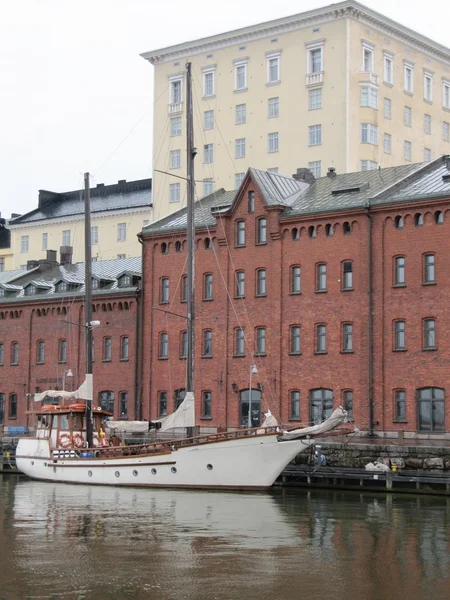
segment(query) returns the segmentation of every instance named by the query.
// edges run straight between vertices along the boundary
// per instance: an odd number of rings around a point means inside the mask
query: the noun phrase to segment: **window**
[[[413,73],[414,73],[412,64],[405,63],[404,68],[404,87],[405,91],[411,94],[413,93]]]
[[[212,400],[212,393],[209,391],[203,391],[202,394],[202,414],[201,418],[208,419],[212,418],[212,412],[211,408]]]
[[[267,242],[267,222],[266,218],[259,218],[257,221],[257,244],[266,244]]]
[[[363,54],[362,71],[368,73],[374,72],[373,71],[373,59],[374,55],[373,48],[363,44]]]
[[[390,154],[391,154],[392,146],[392,138],[390,134],[385,133],[384,136],[384,152]]]
[[[427,114],[425,114],[424,117],[424,130],[426,134],[431,134],[431,116]]]
[[[160,391],[158,395],[158,416],[160,417],[167,416],[167,392],[165,391]]]
[[[36,294],[37,293],[37,289],[35,285],[29,284],[24,288],[24,292],[26,296],[31,296]]]
[[[343,261],[342,266],[342,289],[346,290],[353,289],[353,265],[352,261]]]
[[[423,216],[421,213],[416,213],[414,219],[415,225],[416,227],[423,226],[424,223]]]
[[[48,233],[42,233],[42,250],[47,250],[48,248]]]
[[[168,334],[165,332],[163,332],[159,334],[159,358],[168,358]]]
[[[322,108],[322,88],[316,88],[314,89],[310,89],[309,92],[309,110],[314,110]]]
[[[290,419],[295,419],[299,420],[300,418],[300,391],[298,390],[292,390],[290,393]]]
[[[368,107],[372,108],[377,109],[378,99],[378,94],[377,89],[367,86],[362,86],[360,90],[360,101],[361,107]]]
[[[384,117],[390,119],[391,119],[391,112],[392,114],[391,107],[391,100],[387,98],[384,98]]]
[[[236,283],[235,294],[236,298],[243,298],[245,295],[245,272],[243,271],[236,271],[235,277],[236,281]]]
[[[326,224],[326,228],[325,229],[327,238],[328,237],[332,237],[334,234],[334,230],[332,224]]]
[[[4,365],[4,343],[0,344],[0,365]]]
[[[297,294],[301,293],[301,267],[299,266],[292,266],[291,269],[291,286],[290,293],[293,294]]]
[[[161,285],[160,290],[160,302],[161,304],[170,302],[169,301],[169,278],[165,277],[162,277],[160,285]]]
[[[247,123],[246,122],[246,104],[238,104],[240,105],[236,105],[235,121],[236,125],[243,124]]]
[[[424,254],[424,274],[423,283],[435,283],[435,254]]]
[[[438,224],[443,224],[444,222],[444,216],[442,212],[440,211],[436,211],[434,217],[435,215],[435,223]]]
[[[183,275],[181,279],[181,294],[180,301],[183,303],[187,302],[187,275]]]
[[[432,102],[433,82],[433,78],[432,74],[426,72],[424,75],[424,99],[429,102]]]
[[[450,124],[447,122],[443,122],[443,140],[449,142],[450,140]]]
[[[427,431],[445,431],[445,397],[443,389],[431,387],[431,388],[418,389],[418,410],[419,430],[424,432]]]
[[[169,192],[170,190],[169,202],[172,203],[179,202],[180,200],[180,183],[172,183],[174,184],[169,184]]]
[[[323,71],[323,58],[322,47],[313,47],[308,49],[307,60],[307,73],[310,74],[315,73],[319,73]]]
[[[121,242],[126,241],[127,234],[126,227],[126,223],[120,223],[117,225],[118,237],[118,241]]]
[[[203,196],[207,196],[213,193],[214,189],[214,182],[213,178],[207,178],[203,179]]]
[[[317,237],[317,231],[315,227],[311,225],[308,229],[308,232],[309,238],[314,239]]]
[[[268,168],[267,171],[268,173],[278,175],[278,167],[271,167],[273,168]]]
[[[246,234],[245,221],[241,220],[237,221],[236,222],[236,246],[240,247],[245,246],[246,240]]]
[[[343,406],[345,411],[346,409],[348,418],[352,422],[354,417],[353,410],[353,391],[351,390],[344,390],[343,393]]]
[[[180,168],[181,166],[181,150],[173,150],[171,151],[170,152],[170,168],[173,169]]]
[[[235,355],[242,356],[244,355],[245,346],[245,342],[244,331],[242,328],[237,328],[235,331]]]
[[[255,195],[254,191],[249,191],[248,194],[248,212],[249,214],[253,214],[255,209]]]
[[[436,324],[435,319],[424,319],[423,324],[423,349],[436,349]]]
[[[427,148],[425,148],[424,151],[424,161],[427,162],[431,161],[431,149]]]
[[[394,350],[406,350],[406,343],[405,332],[406,326],[405,321],[399,320],[394,322]]]
[[[450,81],[443,81],[443,107],[446,109],[450,109]]]
[[[265,296],[266,294],[266,270],[264,269],[258,269],[256,273],[256,296]]]
[[[178,104],[182,102],[182,83],[181,79],[178,79],[170,81],[170,103],[173,104]]]
[[[100,394],[100,405],[102,409],[107,411],[111,413],[114,413],[114,392],[110,391],[101,391]]]
[[[170,120],[170,136],[173,137],[177,136],[181,136],[182,130],[182,122],[181,117],[172,117]]]
[[[5,393],[0,393],[0,425],[2,425],[4,424],[5,412],[5,400],[6,396]]]
[[[36,362],[39,364],[43,364],[45,360],[45,344],[43,340],[39,340],[37,343],[37,351]]]
[[[25,236],[21,236],[21,253],[27,253],[29,250],[29,236],[27,235],[23,235]]]
[[[276,53],[271,53],[267,55],[267,83],[276,83],[280,81],[280,52]]]
[[[268,118],[277,118],[279,115],[279,97],[268,98]]]
[[[71,234],[70,230],[63,230],[62,233],[62,246],[70,246],[70,240]]]
[[[406,394],[405,390],[395,390],[395,395],[394,418],[395,421],[406,421]]]
[[[349,323],[342,323],[342,352],[353,352],[353,324]]]
[[[241,158],[245,158],[246,150],[246,140],[245,138],[235,139],[235,158],[237,159]]]
[[[395,218],[395,228],[398,229],[403,229],[404,227],[404,221],[402,216],[398,215]]]
[[[278,152],[279,148],[279,134],[278,132],[268,133],[268,152],[271,153]]]
[[[326,328],[326,324],[316,325],[316,353],[326,353],[327,351]]]
[[[103,361],[109,361],[111,360],[112,352],[112,341],[111,337],[104,337],[103,340]]]
[[[208,111],[204,111],[204,122],[203,124],[204,130],[210,130],[214,128],[214,110],[206,110]]]
[[[236,173],[235,176],[235,189],[239,189],[245,176],[245,173]]]
[[[119,397],[119,418],[122,419],[126,419],[128,416],[128,393],[126,392],[120,392]]]
[[[361,165],[361,171],[365,171],[376,170],[378,167],[378,163],[374,161],[368,160],[362,160],[360,161]]]
[[[214,87],[215,89],[215,85],[214,76],[215,74],[213,70],[203,71],[203,96],[208,97],[213,96],[215,92]]]
[[[203,160],[204,164],[211,164],[213,161],[213,145],[214,144],[210,143],[204,145],[204,156]]]
[[[203,332],[203,347],[202,356],[205,357],[211,357],[212,355],[212,331],[210,330],[206,330],[204,331]]]
[[[316,265],[316,291],[327,291],[327,266],[324,262]]]
[[[392,85],[393,83],[393,60],[392,56],[388,55],[385,52],[384,59],[384,82]]]
[[[410,141],[405,140],[404,143],[404,159],[407,160],[411,160],[412,150],[412,145]]]
[[[11,393],[9,397],[9,408],[8,415],[9,419],[16,419],[17,417],[17,394],[13,393]]]
[[[203,284],[204,290],[203,289],[204,294],[203,299],[206,300],[212,300],[213,298],[213,276],[211,273],[207,273],[205,274],[204,275],[204,286]]]
[[[0,257],[0,272],[4,272],[5,270],[5,259],[4,257]]]
[[[247,63],[245,62],[239,61],[235,63],[235,91],[244,90],[247,88]]]
[[[120,342],[120,360],[128,360],[129,358],[129,337],[127,336],[122,336]]]
[[[311,422],[314,424],[318,424],[322,422],[326,419],[331,416],[333,408],[333,393],[331,389],[320,388],[319,389],[311,390],[310,395],[310,400]]]
[[[266,352],[266,329],[262,327],[258,327],[256,331],[256,352],[259,354],[265,354]]]
[[[321,161],[312,161],[308,163],[308,167],[313,175],[316,179],[321,177]]]
[[[301,354],[301,329],[299,325],[295,325],[290,327],[290,354]]]
[[[395,257],[394,262],[394,285],[398,285],[402,286],[405,285],[405,257],[401,256],[399,257]]]
[[[180,342],[179,357],[182,358],[186,358],[188,354],[188,336],[187,331],[182,331],[180,335]]]
[[[320,125],[313,125],[308,128],[309,132],[309,145],[312,146],[317,145],[321,145],[322,141],[322,126]]]
[[[19,361],[19,344],[15,342],[14,341],[11,345],[11,364],[13,365],[17,365]]]
[[[98,226],[92,226],[91,229],[91,244],[94,245],[98,244]]]
[[[412,123],[412,110],[410,107],[406,106],[404,108],[404,125],[410,127],[411,127]]]
[[[361,123],[361,143],[365,143],[377,145],[378,143],[378,130],[377,126],[367,123]]]

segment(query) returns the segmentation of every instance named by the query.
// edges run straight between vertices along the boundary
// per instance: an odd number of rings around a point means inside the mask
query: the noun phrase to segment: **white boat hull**
[[[271,486],[289,462],[298,454],[308,449],[313,441],[308,439],[288,441],[279,441],[277,435],[266,434],[249,436],[197,445],[186,445],[164,453],[143,456],[139,455],[92,458],[52,458],[48,439],[24,438],[20,439],[16,452],[16,463],[19,470],[25,474],[35,479],[57,482],[97,485],[215,489],[264,489]]]

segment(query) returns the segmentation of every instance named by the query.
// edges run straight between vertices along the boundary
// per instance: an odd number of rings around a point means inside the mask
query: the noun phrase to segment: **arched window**
[[[37,351],[36,360],[37,364],[43,364],[45,360],[45,344],[43,340],[39,340],[37,343]]]
[[[293,228],[291,234],[292,234],[292,238],[295,242],[296,241],[300,239],[300,233],[298,228]]]
[[[256,296],[265,296],[266,294],[266,269],[258,269],[256,273]]]
[[[209,238],[205,238],[204,243],[204,248],[207,249],[211,249],[212,247],[212,240]]]
[[[99,395],[100,401],[100,405],[102,409],[107,411],[111,413],[114,413],[114,392],[110,391],[101,391]]]
[[[331,389],[321,388],[310,390],[310,421],[314,424],[320,423],[331,416],[333,409],[333,392]]]
[[[213,275],[210,273],[206,273],[205,275],[204,273],[203,292],[203,300],[212,300],[213,298]]]
[[[290,396],[289,419],[296,420],[300,420],[300,390],[290,390]]]
[[[250,398],[249,389],[243,390],[240,393],[240,424],[244,427],[259,427],[261,420],[261,415],[260,411],[261,401],[261,391],[258,389],[253,389],[252,385],[251,394]]]
[[[343,231],[344,235],[348,235],[351,234],[351,226],[349,222],[344,222],[343,225]]]
[[[416,213],[414,217],[414,222],[416,227],[424,226],[423,225],[424,223],[423,216],[421,213]]]
[[[394,391],[394,421],[406,421],[406,391],[403,389],[398,389]]]
[[[245,295],[245,272],[242,270],[240,270],[235,273],[236,282],[235,297],[238,298],[243,298]]]
[[[183,275],[181,279],[180,293],[181,293],[180,301],[183,303],[187,303],[187,275]]]
[[[248,194],[248,212],[249,214],[253,214],[254,213],[255,205],[255,192],[253,191],[249,191]]]
[[[181,241],[177,241],[175,244],[175,251],[178,253],[182,252],[182,245]]]
[[[161,246],[161,253],[163,254],[167,254],[168,252],[168,247],[167,243],[162,243]]]
[[[210,330],[204,330],[203,333],[203,341],[202,356],[205,357],[211,357],[212,355],[212,346],[213,338],[212,331]]]
[[[264,218],[259,218],[257,222],[257,244],[266,244],[267,242],[267,222],[266,218],[262,217]]]
[[[290,325],[290,354],[301,354],[301,329],[299,325]]]
[[[186,392],[184,388],[182,388],[174,391],[175,410],[178,408],[185,398]]]
[[[297,265],[293,265],[295,266],[291,266],[291,270],[290,293],[292,294],[301,294],[301,267]]]
[[[246,242],[246,234],[245,221],[243,220],[240,220],[236,221],[236,245],[237,247],[241,247],[245,246]]]
[[[128,393],[124,391],[123,391],[119,393],[119,418],[122,419],[127,419],[128,417]]]
[[[348,419],[352,422],[354,417],[353,412],[353,391],[351,390],[344,390],[342,394],[343,396],[343,406],[344,408],[347,412]]]
[[[320,263],[316,265],[316,291],[322,292],[327,290],[327,267],[326,263]]]
[[[334,233],[333,226],[331,224],[327,224],[325,228],[326,234],[326,236],[330,237],[334,235]]]
[[[402,229],[404,226],[404,221],[402,216],[398,215],[395,218],[395,228],[398,229]]]
[[[11,347],[11,365],[17,365],[19,362],[19,344],[16,342],[12,342]]]
[[[180,350],[179,357],[184,359],[187,358],[188,350],[188,342],[187,331],[182,331],[180,335]]]
[[[120,360],[128,360],[129,358],[129,337],[127,336],[122,336],[120,342]]]
[[[438,224],[443,224],[444,222],[444,214],[440,211],[436,211],[435,214],[435,223]]]
[[[159,336],[159,358],[168,358],[168,335],[166,332],[162,332]]]
[[[167,415],[167,392],[165,391],[160,391],[158,394],[158,417],[162,417]]]
[[[308,229],[308,232],[309,238],[313,239],[317,237],[317,232],[315,227],[311,225]]]
[[[417,389],[418,411],[418,417],[419,431],[424,432],[428,432],[432,431],[441,432],[445,432],[445,394],[444,389],[433,387]]]

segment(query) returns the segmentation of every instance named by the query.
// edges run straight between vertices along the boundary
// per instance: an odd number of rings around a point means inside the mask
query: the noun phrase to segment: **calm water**
[[[0,598],[6,600],[37,599],[234,600],[340,599],[351,600],[450,600],[450,503],[447,499],[296,490],[259,494],[242,494],[101,488],[36,482],[6,475],[0,482]]]

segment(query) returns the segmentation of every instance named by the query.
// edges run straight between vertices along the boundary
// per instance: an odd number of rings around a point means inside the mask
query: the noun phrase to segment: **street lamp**
[[[65,391],[65,383],[66,377],[73,377],[73,374],[70,368],[68,370],[64,370],[63,374],[62,387],[62,391]]]
[[[250,373],[249,394],[248,415],[248,427],[251,428],[252,424],[251,412],[252,404],[252,375],[254,374],[258,374],[258,371],[256,365],[251,365],[250,368]]]

